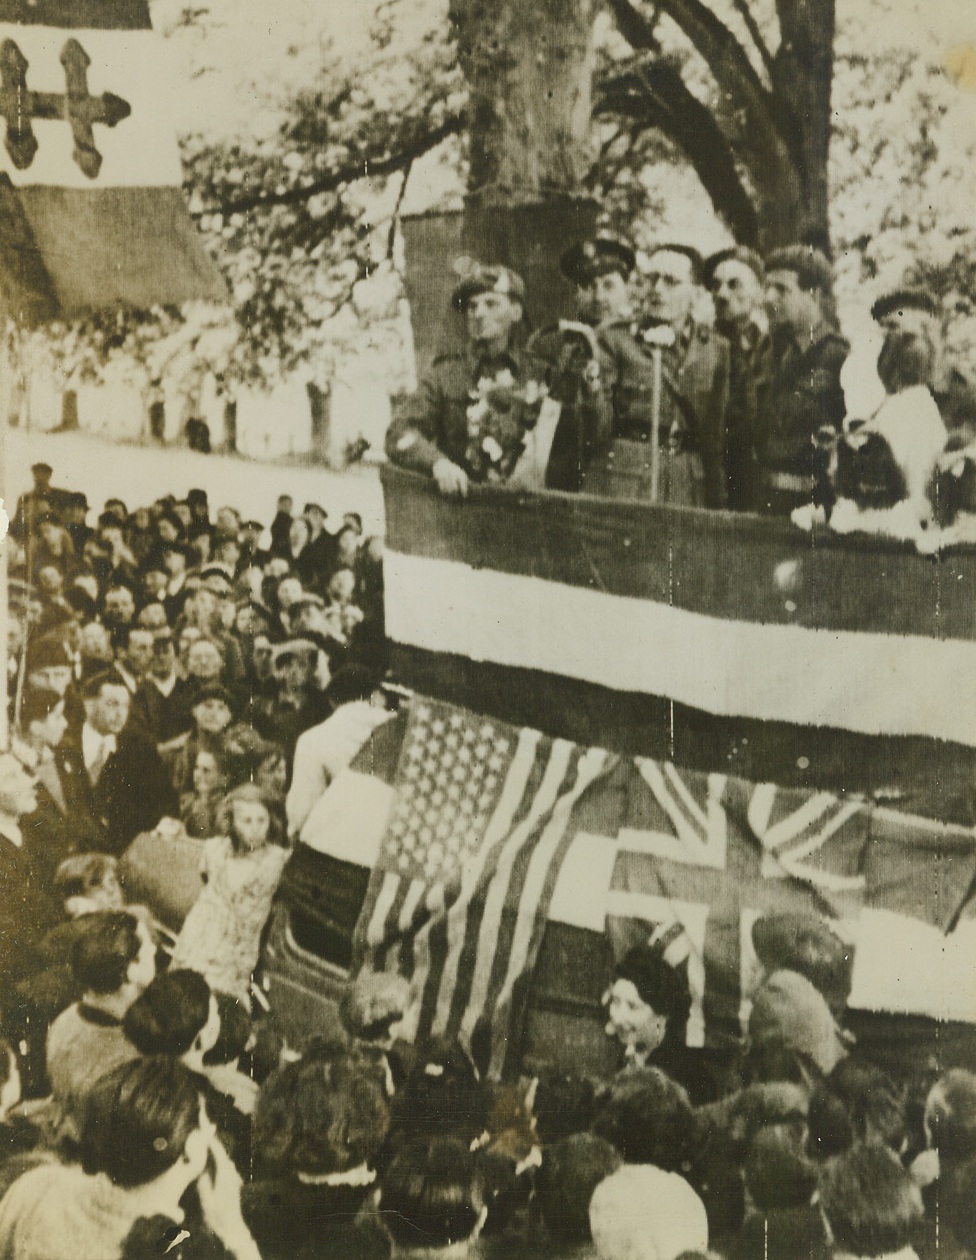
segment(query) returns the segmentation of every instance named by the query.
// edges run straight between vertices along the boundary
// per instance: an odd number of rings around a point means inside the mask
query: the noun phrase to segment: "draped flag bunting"
[[[413,978],[421,1000],[419,1035],[440,1034],[490,1041],[490,1071],[500,1074],[518,1029],[558,870],[572,834],[569,825],[574,806],[607,766],[608,754],[491,721],[436,703],[420,700],[412,709],[397,774],[393,811],[370,882],[357,933],[360,958],[374,969],[394,969]]]
[[[976,760],[976,551],[961,549],[934,560],[897,541],[834,536],[812,539],[787,521],[559,494],[531,495],[488,486],[473,487],[461,510],[418,476],[387,467],[385,581],[393,667],[398,681],[461,705],[618,751],[784,785],[884,796],[916,814],[964,821]]]
[[[610,756],[425,698],[416,698],[405,713],[381,727],[314,806],[282,893],[307,907],[341,905],[350,930],[356,922],[353,964],[413,975],[422,1001],[420,1035],[442,1033],[490,1046],[492,1072],[501,1075],[515,1062],[532,972],[546,920],[608,936],[613,955],[675,924],[682,928],[679,952],[688,964],[694,1004],[688,1030],[689,1045],[729,1045],[741,1036],[758,973],[750,932],[758,916],[781,911],[806,912],[830,919],[855,952],[855,998],[862,1007],[906,1013],[933,1013],[932,982],[913,980],[920,959],[953,958],[954,991],[939,991],[936,1014],[976,1020],[969,896],[976,870],[976,836],[970,828],[944,825],[827,792],[782,788],[645,758]],[[879,960],[898,936],[911,941],[918,958],[902,950],[887,969]],[[358,884],[358,911],[347,904]]]
[[[227,292],[189,218],[182,191],[182,169],[170,115],[175,86],[167,72],[164,50],[152,32],[147,0],[0,0],[0,113],[5,127],[0,157],[0,271],[9,312],[24,324],[122,303],[142,308],[196,299],[221,301]]]

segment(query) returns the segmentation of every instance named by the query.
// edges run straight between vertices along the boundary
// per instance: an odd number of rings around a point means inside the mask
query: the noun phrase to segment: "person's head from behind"
[[[213,994],[216,1004],[219,1026],[213,1045],[203,1055],[204,1067],[235,1064],[248,1048],[252,1040],[254,1029],[250,1015],[245,1005],[238,999],[228,994],[218,991]]]
[[[419,1048],[415,1061],[402,1088],[394,1098],[394,1123],[400,1135],[446,1136],[457,1137],[469,1143],[480,1136],[485,1128],[488,1111],[488,1098],[474,1063],[458,1041],[445,1038],[434,1038]]]
[[[925,1105],[924,1124],[928,1145],[937,1150],[943,1163],[960,1163],[976,1156],[976,1074],[961,1068],[954,1068],[943,1074],[930,1091]]]
[[[22,1084],[19,1063],[16,1053],[8,1041],[0,1037],[0,1123],[4,1120],[8,1114],[21,1100]]]
[[[146,988],[155,975],[156,963],[156,949],[148,930],[140,919],[125,911],[101,911],[84,916],[82,930],[72,946],[70,958],[72,974],[84,993],[103,997],[125,993],[133,999]]]
[[[769,976],[755,995],[749,1021],[749,1040],[751,1049],[762,1047],[767,1042],[778,1043],[808,1057],[822,1073],[829,1074],[847,1053],[847,1044],[824,997],[804,975],[787,969],[781,969]]]
[[[931,383],[935,375],[941,358],[943,335],[939,307],[933,296],[924,289],[907,288],[883,295],[871,308],[871,314],[885,336],[877,364],[878,374],[888,393],[893,394],[911,386]]]
[[[653,1167],[626,1164],[598,1184],[593,1193],[589,1209],[590,1228],[599,1260],[675,1260],[684,1250],[706,1250],[708,1243],[708,1224],[704,1206],[690,1186],[679,1177],[665,1174]]]
[[[355,1039],[388,1048],[404,1031],[404,1021],[413,1006],[413,991],[410,982],[403,977],[395,974],[363,970],[346,989],[340,1002],[339,1013],[344,1029]]]
[[[805,1149],[805,1135],[802,1123],[763,1125],[752,1138],[745,1164],[746,1184],[754,1204],[760,1211],[809,1205],[817,1188],[818,1172],[816,1164],[807,1156]]]
[[[255,1115],[255,1147],[271,1165],[292,1176],[319,1176],[337,1174],[371,1166],[383,1143],[389,1127],[389,1113],[381,1074],[359,1054],[313,1046],[298,1060],[287,1064],[271,1075],[262,1088]]]
[[[820,1204],[834,1247],[834,1256],[879,1257],[898,1253],[911,1244],[913,1234],[923,1215],[923,1207],[920,1193],[894,1153],[880,1143],[856,1145],[824,1166],[820,1176]]]
[[[691,1157],[694,1135],[694,1113],[686,1091],[658,1068],[646,1067],[622,1071],[612,1081],[592,1127],[594,1132],[614,1145],[628,1164],[652,1164],[666,1170],[679,1171],[688,1165]]]
[[[227,794],[223,799],[218,811],[217,824],[221,833],[231,837],[236,853],[243,854],[257,850],[268,844],[285,844],[285,830],[280,804],[256,784],[244,783]]]
[[[206,1113],[197,1078],[184,1065],[170,1058],[161,1057],[133,1060],[109,1072],[96,1083],[89,1094],[80,1141],[81,1166],[88,1175],[103,1174],[118,1188],[134,1190],[165,1179],[172,1181],[173,1200],[178,1202],[184,1190],[204,1171],[214,1132]]]
[[[69,917],[73,918],[96,911],[122,911],[124,904],[124,898],[117,871],[117,860],[112,856],[100,853],[86,853],[71,855],[59,864],[54,877],[54,888]]]
[[[536,1200],[549,1237],[560,1244],[591,1242],[589,1204],[596,1187],[607,1177],[618,1170],[623,1162],[619,1153],[608,1141],[588,1133],[577,1133],[545,1149],[535,1184]]]
[[[28,770],[20,758],[12,751],[2,751],[0,755],[0,814],[15,820],[32,813],[37,808],[36,779],[32,771]]]
[[[452,1248],[460,1254],[477,1239],[487,1215],[475,1156],[464,1142],[451,1138],[417,1137],[401,1149],[381,1177],[379,1201],[380,1217],[392,1241],[394,1256],[407,1255],[415,1251],[434,1251]]]
[[[852,1056],[839,1062],[827,1078],[826,1085],[843,1103],[850,1119],[854,1139],[861,1142],[880,1141],[899,1154],[906,1138],[905,1095],[888,1074],[870,1062],[858,1057]]]
[[[596,1108],[596,1087],[593,1081],[584,1075],[566,1074],[551,1066],[542,1067],[537,1077],[533,1105],[533,1113],[540,1142],[545,1146],[590,1129]]]
[[[65,701],[63,695],[53,689],[40,687],[28,687],[24,693],[21,711],[21,729],[33,747],[38,750],[45,748],[52,749],[59,745],[68,725],[65,715]]]
[[[195,1071],[202,1070],[204,1056],[215,1044],[219,1033],[220,1023],[217,1001],[203,975],[188,969],[171,969],[155,978],[127,1009],[123,1025],[126,1037],[144,1056],[163,1055],[180,1059]]]

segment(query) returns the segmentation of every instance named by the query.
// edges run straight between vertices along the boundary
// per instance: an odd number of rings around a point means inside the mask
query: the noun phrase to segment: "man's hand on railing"
[[[466,498],[468,491],[468,479],[464,470],[446,457],[441,457],[433,465],[432,474],[440,492],[446,496]]]

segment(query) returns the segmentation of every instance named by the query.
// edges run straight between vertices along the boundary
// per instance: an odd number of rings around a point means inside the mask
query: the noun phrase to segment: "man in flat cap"
[[[770,325],[770,343],[759,382],[757,447],[760,467],[760,510],[782,516],[811,501],[813,487],[815,434],[825,425],[840,430],[846,410],[839,375],[850,349],[833,320],[831,263],[823,253],[810,245],[795,245],[773,251],[766,259],[765,306]]]
[[[729,351],[724,339],[695,320],[695,309],[702,296],[702,257],[695,249],[681,244],[661,244],[649,254],[642,279],[645,287],[644,307],[633,327],[611,326],[600,331],[616,369],[613,383],[614,441],[605,461],[596,460],[591,470],[588,489],[615,497],[633,497],[694,506],[722,507],[725,502],[724,437],[729,378]]]
[[[520,276],[503,265],[484,265],[464,260],[454,268],[462,273],[452,295],[452,303],[465,320],[466,344],[463,349],[438,355],[413,396],[407,402],[388,430],[385,446],[389,459],[402,467],[431,475],[443,495],[465,497],[470,479],[484,480],[484,467],[472,445],[470,412],[482,391],[482,382],[523,385],[535,375],[519,339],[523,318],[524,285]]]
[[[729,341],[730,353],[729,401],[726,412],[725,465],[728,507],[737,511],[754,511],[758,500],[758,470],[755,451],[758,367],[766,345],[768,325],[763,308],[764,268],[760,256],[746,247],[736,246],[717,251],[704,263],[704,279],[714,301],[716,329]]]
[[[907,287],[888,292],[876,300],[871,309],[872,316],[884,333],[884,341],[878,362],[878,372],[884,381],[891,373],[928,386],[951,437],[955,432],[969,441],[976,439],[976,381],[949,358],[945,346],[944,328],[939,306],[932,294],[921,288]]]

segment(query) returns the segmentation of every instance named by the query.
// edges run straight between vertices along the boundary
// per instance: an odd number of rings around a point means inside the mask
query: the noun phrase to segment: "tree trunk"
[[[407,252],[407,282],[417,355],[421,371],[436,350],[457,342],[464,330],[447,299],[456,279],[450,268],[455,257],[466,253],[485,263],[506,263],[526,281],[526,312],[533,326],[574,312],[574,291],[559,273],[558,259],[567,245],[592,233],[598,208],[584,188],[591,164],[592,87],[595,65],[594,24],[601,0],[449,0],[449,13],[457,35],[460,62],[469,87],[468,124],[469,166],[468,190],[463,216],[431,215],[403,223]]]
[[[594,22],[598,6],[595,0],[450,0],[449,13],[457,33],[460,61],[469,86],[469,198],[478,205],[507,207],[536,204],[554,199],[579,199],[591,160],[590,143],[593,74],[595,66]]]
[[[773,84],[776,95],[789,110],[795,121],[799,147],[796,161],[800,190],[799,220],[794,238],[815,244],[829,252],[828,160],[831,129],[831,94],[834,62],[835,0],[777,0],[781,39],[773,64]]]

